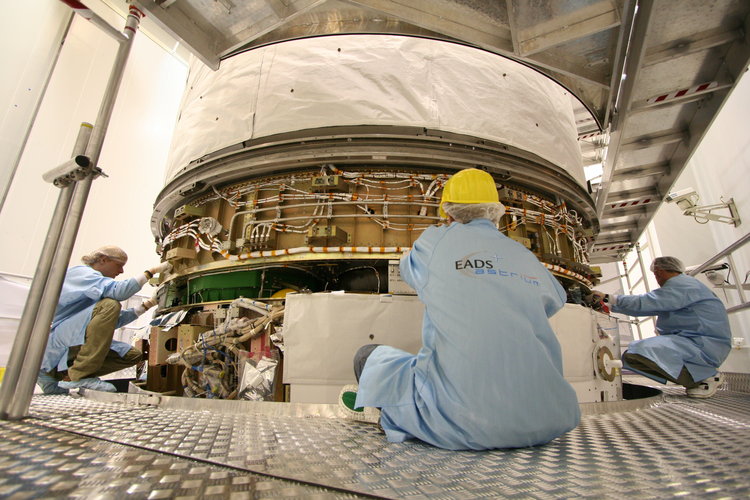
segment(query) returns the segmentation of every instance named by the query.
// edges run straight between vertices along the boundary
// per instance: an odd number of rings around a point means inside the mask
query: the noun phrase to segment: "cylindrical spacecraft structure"
[[[277,308],[283,307],[283,295],[289,292],[343,290],[351,292],[398,293],[388,267],[430,225],[439,223],[438,206],[443,185],[453,172],[466,168],[481,168],[495,177],[501,200],[508,209],[497,229],[529,248],[559,278],[574,303],[594,285],[595,273],[588,265],[587,247],[598,229],[594,205],[586,189],[571,96],[568,90],[531,68],[492,53],[456,43],[418,37],[389,35],[336,35],[279,42],[249,50],[223,60],[217,72],[198,64],[191,69],[169,160],[166,185],[157,198],[151,223],[159,254],[175,267],[160,289],[161,312],[191,311],[214,317],[191,322],[195,327],[177,345],[205,342],[205,331],[242,314],[232,311],[238,297],[256,299]],[[269,351],[272,341],[254,346],[234,344],[246,352]],[[187,392],[195,393],[202,384],[182,377]],[[218,391],[217,397],[233,396],[231,385]],[[186,368],[199,356],[195,353],[180,360]],[[165,363],[165,356],[154,354],[151,365]],[[249,335],[249,343],[269,332]],[[261,323],[241,327],[252,331]],[[251,316],[264,315],[253,309]]]

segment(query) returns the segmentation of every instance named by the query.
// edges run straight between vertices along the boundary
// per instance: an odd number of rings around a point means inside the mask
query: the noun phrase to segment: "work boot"
[[[43,393],[47,395],[60,394],[67,394],[70,392],[68,390],[59,386],[59,381],[54,377],[45,372],[41,371],[40,372],[37,379],[37,385],[42,389]]]
[[[713,396],[724,381],[724,375],[718,371],[714,376],[710,377],[699,382],[698,386],[692,388],[686,389],[687,396],[693,398],[709,398]]]
[[[98,378],[93,377],[91,378],[84,378],[77,381],[64,381],[57,384],[62,388],[70,390],[82,388],[105,392],[117,392],[115,386]]]

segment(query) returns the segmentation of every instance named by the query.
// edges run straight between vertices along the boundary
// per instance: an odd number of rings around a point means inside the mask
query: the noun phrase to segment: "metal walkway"
[[[750,494],[750,394],[747,375],[730,376],[726,388],[709,400],[686,399],[681,388],[667,387],[663,396],[652,397],[638,410],[585,414],[580,427],[543,447],[485,452],[451,452],[415,442],[388,444],[375,425],[337,419],[316,410],[318,416],[295,416],[284,414],[285,403],[260,404],[260,411],[249,412],[252,402],[221,411],[195,410],[111,402],[65,396],[34,396],[31,417],[19,422],[1,422],[0,497],[16,499],[27,498],[265,498],[269,497],[350,498],[366,495],[393,498],[623,498],[699,497],[704,498],[747,498]]]

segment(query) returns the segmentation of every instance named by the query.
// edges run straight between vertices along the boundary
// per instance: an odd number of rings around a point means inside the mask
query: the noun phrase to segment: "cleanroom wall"
[[[187,75],[187,67],[139,31],[135,39],[104,143],[99,165],[107,175],[94,180],[71,259],[72,264],[78,264],[82,255],[104,244],[120,245],[130,256],[124,275],[134,274],[153,265],[158,260],[149,223],[153,201],[163,182],[168,150]],[[94,25],[77,16],[73,21],[12,183],[0,217],[0,228],[7,244],[0,247],[0,272],[33,276],[58,194],[58,189],[43,181],[42,174],[69,159],[81,121],[94,123],[115,56],[118,44]],[[124,26],[124,20],[106,7],[98,13],[119,30]],[[22,23],[14,28],[14,33],[24,33],[24,25],[31,26],[37,21],[34,17],[3,19],[3,25],[11,22]],[[23,52],[26,40],[19,39],[4,44],[4,51]],[[51,10],[56,10],[57,2],[46,2]]]
[[[3,111],[0,119],[0,211],[4,202],[29,130],[33,122],[48,81],[48,76],[57,59],[61,40],[66,32],[72,16],[71,10],[61,2],[36,1],[14,2],[4,6],[3,15],[4,26],[0,34],[0,44],[4,48],[0,54],[0,65],[6,77],[0,80],[0,107]],[[34,19],[34,23],[28,23],[28,19]]]

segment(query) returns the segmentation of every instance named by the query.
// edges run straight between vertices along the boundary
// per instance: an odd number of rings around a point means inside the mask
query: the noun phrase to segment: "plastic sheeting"
[[[188,163],[210,153],[245,140],[318,127],[368,125],[414,126],[464,134],[500,142],[535,154],[564,169],[581,184],[585,184],[570,94],[565,89],[534,70],[492,53],[452,43],[411,37],[375,35],[342,35],[291,41],[270,45],[240,54],[223,61],[216,73],[197,62],[192,69],[175,134],[168,169],[167,182],[187,169]]]

